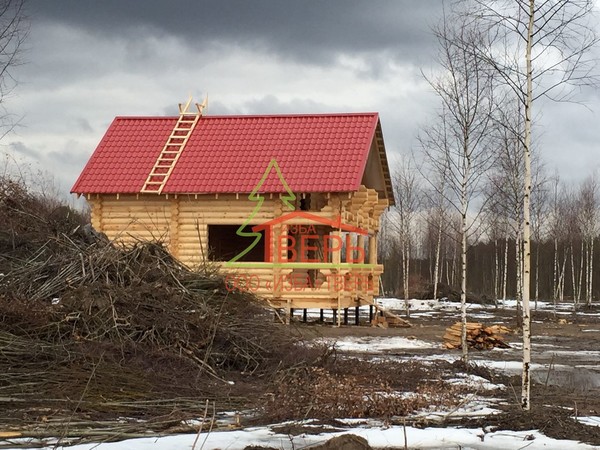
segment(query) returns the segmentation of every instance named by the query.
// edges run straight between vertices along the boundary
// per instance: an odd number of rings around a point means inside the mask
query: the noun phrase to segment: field
[[[256,448],[297,449],[324,442],[335,436],[352,434],[364,437],[373,448],[434,448],[513,449],[527,448],[586,449],[600,445],[600,309],[596,307],[572,313],[572,305],[540,302],[533,316],[533,407],[530,413],[520,412],[518,405],[520,382],[520,343],[518,334],[512,333],[506,337],[512,348],[470,352],[471,364],[467,366],[460,362],[460,351],[442,349],[442,337],[446,329],[459,319],[458,303],[412,300],[410,304],[410,328],[380,328],[365,325],[367,309],[361,310],[362,326],[349,325],[340,327],[317,323],[318,311],[309,311],[309,322],[294,321],[288,331],[316,347],[325,344],[334,348],[335,369],[330,364],[325,378],[318,368],[295,381],[288,379],[286,385],[276,389],[268,414],[259,420],[252,411],[220,411],[212,419],[198,420],[194,426],[205,430],[200,434],[174,434],[112,443],[76,445],[77,449],[175,448],[232,449]],[[469,309],[469,320],[492,324],[503,324],[511,328],[515,326],[515,301],[508,301],[498,307],[473,304]],[[405,314],[405,301],[392,299],[379,299],[382,305],[399,313]],[[34,444],[35,440],[16,439],[4,442],[4,449],[10,444]],[[365,384],[361,376],[377,379],[377,389]],[[394,414],[401,408],[407,410],[405,415]],[[52,439],[36,442],[50,446]],[[330,378],[333,373],[340,375],[334,383]]]

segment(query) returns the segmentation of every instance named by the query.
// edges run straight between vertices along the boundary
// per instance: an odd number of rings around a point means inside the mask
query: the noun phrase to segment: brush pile
[[[510,332],[510,329],[501,325],[486,326],[481,323],[466,322],[467,341],[469,348],[473,348],[481,350],[491,349],[496,347],[501,348],[510,348],[510,346],[505,340],[503,335]],[[462,323],[457,322],[447,329],[443,337],[445,349],[457,349],[462,348],[461,339]]]
[[[66,207],[50,209],[18,183],[0,178],[0,423],[9,428],[14,425],[24,435],[86,435],[81,431],[92,423],[95,429],[105,427],[103,436],[122,436],[149,429],[160,431],[180,426],[183,419],[202,417],[207,400],[214,401],[219,409],[243,409],[260,394],[249,380],[272,380],[277,373],[298,363],[293,359],[300,346],[285,330],[274,323],[270,314],[250,294],[230,291],[216,271],[193,272],[171,257],[159,243],[143,243],[127,248],[118,248],[94,232],[77,213]],[[305,361],[322,356],[322,350],[304,350]],[[115,423],[117,417],[129,419]]]

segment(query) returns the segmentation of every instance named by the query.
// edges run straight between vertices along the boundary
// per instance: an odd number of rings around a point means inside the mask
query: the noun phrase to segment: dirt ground
[[[504,402],[500,407],[502,414],[476,419],[459,419],[458,424],[466,426],[476,426],[518,430],[537,429],[555,438],[580,440],[595,445],[600,445],[600,427],[584,425],[574,421],[573,417],[600,416],[600,308],[582,309],[575,315],[564,306],[555,313],[549,309],[532,311],[532,410],[528,412],[520,411],[519,400],[521,386],[519,363],[522,353],[521,337],[516,330],[506,337],[513,348],[505,350],[471,350],[471,361],[476,365],[489,370],[480,374],[494,382],[506,385]],[[392,349],[377,353],[378,359],[383,355],[392,360],[422,360],[459,359],[460,350],[446,350],[441,347],[442,337],[446,328],[459,320],[459,311],[415,311],[411,315],[412,328],[395,327],[386,329],[368,326],[364,311],[361,317],[363,326],[347,325],[338,327],[313,321],[304,324],[299,320],[294,323],[293,330],[308,339],[321,338],[341,339],[347,337],[401,337],[434,343],[433,348]],[[487,325],[500,324],[516,329],[517,325],[515,309],[489,308],[471,310],[469,321],[482,322]],[[371,357],[367,354],[361,355],[366,358]]]

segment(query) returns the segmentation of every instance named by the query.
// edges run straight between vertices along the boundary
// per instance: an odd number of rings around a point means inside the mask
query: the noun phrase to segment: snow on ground
[[[411,312],[416,311],[428,311],[439,310],[450,311],[459,310],[461,305],[457,302],[453,302],[442,299],[440,300],[427,300],[411,299],[407,301],[403,299],[393,298],[377,298],[376,301],[382,307],[391,310],[406,310],[407,303]],[[482,305],[476,304],[467,304],[468,309],[478,309],[482,307]]]
[[[315,444],[322,443],[331,438],[343,434],[354,434],[364,437],[373,448],[403,448],[405,444],[412,449],[496,449],[513,450],[526,448],[530,450],[547,449],[578,450],[592,450],[596,447],[569,440],[559,440],[550,438],[537,431],[499,431],[484,434],[481,428],[472,429],[464,428],[419,428],[397,426],[383,427],[374,427],[369,425],[329,434],[303,434],[296,436],[275,433],[268,427],[257,427],[233,431],[220,431],[200,435],[196,446],[197,450],[213,450],[217,449],[240,450],[250,445],[269,446],[284,450],[298,449]],[[193,434],[132,439],[121,442],[77,445],[67,448],[73,450],[144,450],[191,449],[196,438]],[[53,448],[62,449],[51,445],[44,448],[49,450]]]
[[[495,402],[496,404],[502,401],[499,399],[492,399],[488,398],[484,399],[471,395],[457,408],[450,411],[437,411],[429,412],[425,411],[416,415],[416,417],[421,417],[427,420],[443,422],[449,418],[468,417],[472,418],[479,417],[484,417],[493,414],[499,414],[501,411],[493,407]]]
[[[586,425],[595,426],[600,426],[600,416],[588,416],[586,417],[579,417],[577,418],[578,422],[582,423]]]
[[[459,372],[455,374],[457,378],[446,379],[445,382],[456,385],[470,387],[476,390],[486,390],[505,389],[506,387],[502,384],[495,384],[490,382],[484,378],[476,375]]]
[[[500,361],[485,359],[477,359],[472,362],[474,362],[479,365],[502,372],[508,375],[513,375],[521,372],[523,367],[523,361]],[[547,364],[542,364],[532,363],[530,366],[532,371],[536,371],[543,370],[548,371],[550,366]],[[570,370],[572,366],[556,364],[552,364],[552,370]]]
[[[427,316],[438,311],[460,311],[460,303],[443,300],[423,300],[413,299],[406,301],[404,299],[392,298],[377,298],[376,301],[378,305],[388,310],[400,311],[401,312],[405,311],[407,303],[412,316],[416,317],[419,315]],[[324,319],[332,320],[333,316],[333,310],[329,309],[324,309],[321,313],[321,309],[307,309],[307,317],[314,319],[318,319],[322,313]],[[467,306],[469,310],[482,308],[482,305],[476,304],[471,304]],[[362,306],[360,309],[362,315],[368,313],[369,306]],[[354,317],[353,311],[348,318],[352,321]]]
[[[415,318],[420,317],[429,317],[438,315],[443,312],[459,312],[461,306],[459,302],[454,302],[450,301],[445,298],[436,300],[431,299],[427,300],[413,299],[408,300],[390,297],[375,298],[378,305],[388,310],[404,313],[408,305],[411,317]],[[470,319],[475,319],[486,320],[495,318],[494,311],[497,305],[489,304],[467,303],[467,308]],[[547,301],[538,301],[537,310],[543,310],[554,311],[556,315],[567,316],[573,314],[573,305],[569,303],[559,303],[555,304]],[[333,310],[329,309],[324,309],[321,313],[321,309],[307,309],[307,317],[313,320],[318,319],[322,314],[324,319],[329,321],[333,319]],[[506,309],[515,309],[517,304],[516,300],[506,299],[508,300],[498,300],[497,308]],[[585,316],[596,316],[600,317],[600,313],[591,313],[581,310],[576,313]],[[359,308],[361,316],[363,316],[368,313],[370,306],[363,306]],[[351,322],[355,319],[353,310],[348,317]],[[537,323],[544,323],[540,321]]]
[[[347,336],[347,337],[320,339],[316,341],[320,343],[335,344],[336,349],[345,352],[377,353],[400,349],[424,349],[441,348],[440,344],[410,338],[395,336],[369,336],[359,337]]]
[[[382,297],[376,299],[377,303],[381,306],[387,309],[401,311],[406,310],[407,304],[411,312],[416,311],[425,312],[448,311],[459,311],[461,306],[459,302],[453,302],[446,299],[432,300],[434,299],[426,300],[411,299],[407,301],[403,299]],[[573,314],[573,303],[556,303],[538,300],[536,310],[555,311],[557,315],[569,315]],[[486,318],[493,317],[492,311],[497,308],[495,304],[489,304],[467,303],[467,307],[470,317],[477,317]],[[516,309],[517,304],[517,300],[511,299],[497,300],[497,307],[504,309]],[[588,312],[579,308],[577,314],[591,317],[600,316],[600,313],[594,312]],[[536,307],[532,300],[531,305],[532,309]],[[476,313],[472,312],[478,310]],[[485,310],[491,310],[490,312]]]

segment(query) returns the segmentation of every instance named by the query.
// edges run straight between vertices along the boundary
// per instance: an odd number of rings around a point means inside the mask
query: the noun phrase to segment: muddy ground
[[[552,437],[574,439],[600,446],[600,427],[579,424],[572,417],[600,416],[600,307],[579,310],[575,315],[569,305],[561,305],[555,310],[547,305],[532,313],[532,412],[522,412],[519,406],[520,388],[520,362],[522,355],[521,337],[516,330],[506,337],[513,348],[502,350],[498,349],[481,351],[471,350],[471,362],[483,368],[481,375],[493,382],[507,385],[498,408],[504,412],[496,416],[474,419],[460,418],[457,424],[467,426],[496,427],[507,429],[539,429]],[[433,343],[432,348],[389,349],[378,353],[375,357],[396,360],[457,361],[460,357],[460,350],[448,350],[441,348],[442,338],[446,328],[459,320],[459,311],[455,310],[421,310],[411,313],[410,320],[413,326],[409,328],[381,328],[368,326],[368,312],[361,311],[362,326],[348,325],[339,327],[320,323],[314,319],[304,323],[299,317],[292,328],[308,339],[318,338],[375,337],[404,337]],[[517,329],[516,312],[513,308],[495,308],[492,306],[470,310],[468,321],[505,325],[513,329]],[[367,352],[361,355],[367,359],[374,356]],[[405,316],[405,311],[394,311]],[[498,399],[498,391],[492,395]]]

